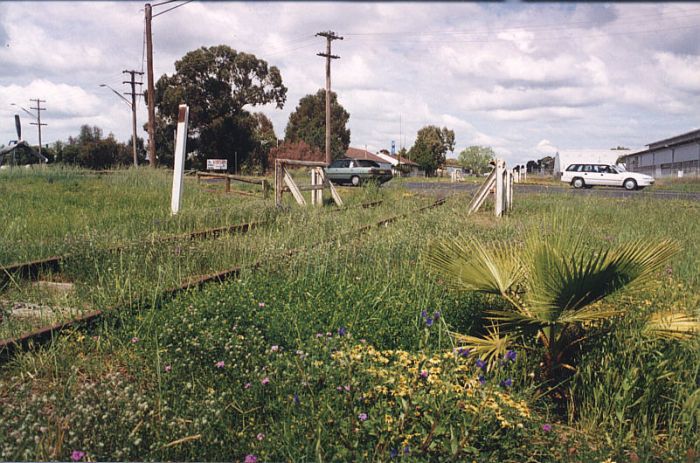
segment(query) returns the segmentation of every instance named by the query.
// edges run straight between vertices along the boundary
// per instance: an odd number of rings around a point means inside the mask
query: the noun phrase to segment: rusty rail
[[[18,337],[0,340],[0,363],[7,361],[19,351],[26,351],[35,345],[52,339],[64,329],[90,325],[107,313],[119,310],[116,306],[107,309],[93,311],[70,320],[45,327]],[[238,276],[243,269],[255,270],[262,266],[267,260],[280,257],[278,254],[255,262],[245,267],[238,266],[219,272],[192,277],[182,282],[179,286],[162,291],[158,300],[161,301],[193,288],[199,288],[208,283],[216,282],[220,283]],[[419,208],[411,212],[393,216],[348,232],[347,234],[357,234],[372,228],[386,225],[417,212],[422,212],[442,205],[446,202],[446,198],[440,198],[432,204]],[[282,251],[281,256],[289,257],[308,249],[306,246]],[[331,243],[342,239],[343,234],[317,243],[313,246]],[[368,204],[376,205],[380,201]]]

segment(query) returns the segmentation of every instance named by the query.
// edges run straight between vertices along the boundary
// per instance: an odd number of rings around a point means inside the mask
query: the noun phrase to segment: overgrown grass
[[[555,216],[580,216],[588,226],[580,231],[591,248],[604,242],[675,237],[684,249],[651,289],[617,295],[604,303],[629,305],[642,315],[653,308],[678,307],[698,313],[699,208],[694,202],[635,197],[628,199],[541,195],[517,197],[514,214],[497,222],[489,211],[466,217],[467,195],[450,198],[446,205],[361,234],[351,233],[364,224],[426,204],[430,201],[397,188],[352,188],[357,200],[384,198],[381,208],[340,211],[295,208],[271,215],[272,225],[243,235],[204,242],[176,243],[112,254],[97,246],[73,249],[78,257],[66,263],[65,274],[79,284],[73,301],[95,304],[125,303],[132,294],[139,301],[107,316],[92,329],[62,334],[51,346],[19,356],[0,370],[0,449],[4,459],[68,459],[73,449],[88,452],[85,458],[137,460],[243,460],[249,453],[267,461],[340,460],[388,460],[401,457],[408,445],[407,460],[548,461],[689,461],[697,447],[700,347],[697,341],[674,344],[630,338],[631,326],[580,353],[579,368],[570,385],[573,392],[569,416],[552,411],[531,377],[540,361],[536,350],[519,349],[516,361],[487,374],[477,369],[471,356],[454,353],[448,330],[477,334],[481,330],[480,308],[498,303],[491,298],[448,291],[424,269],[421,257],[431,239],[463,233],[477,234],[485,241],[513,240],[520,228],[535,227]],[[154,302],[159,291],[189,275],[217,270],[265,259],[259,271],[244,271],[237,280],[186,293],[169,302]],[[281,251],[302,247],[304,251],[283,259]],[[30,295],[24,287],[6,294]],[[412,392],[401,396],[401,383]]]

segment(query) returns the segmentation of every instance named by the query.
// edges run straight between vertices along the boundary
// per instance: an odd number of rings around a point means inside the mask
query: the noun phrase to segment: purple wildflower
[[[434,320],[436,320],[436,321],[440,318],[441,314],[441,312],[439,311],[435,311],[433,315]]]
[[[336,390],[337,389],[340,393],[341,392],[343,391],[343,387],[341,386],[337,386]]]
[[[172,370],[172,366],[171,365],[167,365],[164,367],[164,371],[166,372],[170,372]]]
[[[279,347],[278,345],[273,345],[270,350],[274,353],[274,352],[278,352],[280,348]]]
[[[258,304],[259,308],[263,308],[265,307],[265,303],[263,302],[259,302]]]
[[[257,463],[258,459],[256,455],[250,454],[249,454],[245,456],[244,463]]]
[[[358,414],[358,419],[363,422],[367,420],[368,419],[368,415],[367,414],[363,412],[363,413]]]
[[[427,311],[423,310],[421,313],[422,318],[425,318],[423,319],[427,318],[428,314],[427,315]]]
[[[458,355],[462,357],[466,357],[470,355],[471,350],[468,348],[459,348],[457,351]]]
[[[504,356],[504,359],[507,361],[515,361],[517,356],[517,352],[514,350],[508,350]]]
[[[263,433],[258,433],[256,437],[257,440],[260,441],[264,440],[265,436],[265,434]]]
[[[403,450],[404,455],[408,455],[410,453],[410,449],[409,445],[405,445],[404,449]]]
[[[500,382],[501,387],[509,388],[512,386],[513,382],[511,378],[509,378],[504,380]]]
[[[341,336],[345,336],[346,332],[346,328],[345,327],[342,327],[338,328],[338,335]]]
[[[484,370],[487,364],[484,360],[480,359],[477,359],[475,363],[476,367]]]
[[[479,375],[478,378],[479,381],[481,385],[484,385],[486,383],[486,379],[483,375]]]
[[[222,360],[215,363],[215,367],[218,368],[224,368],[225,364],[226,363]]]
[[[394,448],[393,447],[390,451],[390,458],[393,459],[397,457],[398,455],[398,449]]]
[[[264,385],[266,385],[270,383],[270,381],[269,377],[265,377],[261,380],[261,384]]]
[[[423,370],[420,372],[420,376],[422,379],[426,379],[429,375],[428,371],[427,370]]]
[[[552,431],[552,425],[550,424],[543,424],[542,426],[542,430],[545,432],[549,432]]]
[[[252,386],[250,382],[249,382],[244,385],[244,389],[248,389]]]
[[[85,455],[85,452],[78,450],[73,450],[71,454],[71,460],[77,462],[77,461],[81,461]]]
[[[140,339],[137,337],[132,337],[131,342],[131,343],[135,343],[139,342]]]
[[[294,404],[298,406],[299,404],[300,406],[300,401],[299,397],[297,393],[295,393],[293,397]]]
[[[344,387],[345,391],[349,392],[351,390],[351,386],[349,385],[345,385]]]
[[[426,325],[429,327],[431,327],[433,324],[433,318],[429,317],[428,316],[425,320]]]

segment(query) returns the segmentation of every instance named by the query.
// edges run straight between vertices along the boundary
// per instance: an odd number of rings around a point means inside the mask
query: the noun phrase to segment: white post
[[[527,181],[527,170],[526,166],[521,166],[522,176],[523,174],[522,181],[525,182]]]
[[[188,123],[189,109],[187,105],[181,104],[179,107],[176,140],[174,158],[174,170],[171,203],[171,211],[174,216],[179,212],[182,194],[186,146]]]
[[[504,206],[505,204],[504,185],[505,163],[503,160],[498,159],[496,162],[496,180],[495,203],[495,215],[499,218],[503,213]]]
[[[312,168],[311,173],[311,186],[322,186],[323,184],[319,170],[321,168]],[[323,190],[319,190],[313,189],[311,193],[312,205],[319,206],[323,204]]]
[[[507,185],[506,206],[505,210],[508,214],[512,209],[513,189],[514,177],[512,171],[508,171],[507,180]]]

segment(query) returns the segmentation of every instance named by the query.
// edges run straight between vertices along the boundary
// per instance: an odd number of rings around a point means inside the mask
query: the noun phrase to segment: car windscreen
[[[358,167],[379,167],[379,166],[376,162],[369,160],[356,160],[354,164]]]

